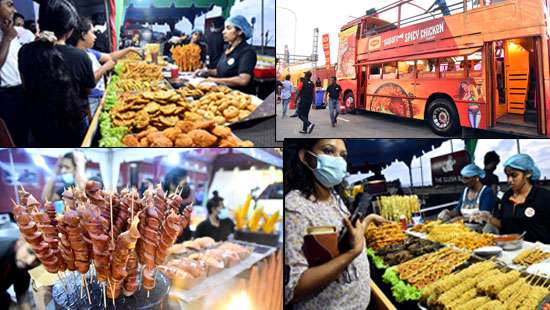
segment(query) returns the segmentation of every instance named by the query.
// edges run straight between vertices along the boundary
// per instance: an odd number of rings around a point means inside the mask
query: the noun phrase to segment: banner
[[[339,33],[339,47],[338,56],[337,71],[336,75],[338,79],[356,79],[355,64],[355,57],[357,42],[357,30],[358,26],[356,25]]]
[[[330,49],[329,34],[324,34],[322,38],[324,52],[325,54],[325,64],[327,69],[329,69],[331,67],[330,58]]]
[[[431,159],[432,181],[432,185],[439,185],[452,184],[461,182],[460,172],[463,167],[470,163],[468,153],[465,149],[461,151],[452,153],[432,158]]]

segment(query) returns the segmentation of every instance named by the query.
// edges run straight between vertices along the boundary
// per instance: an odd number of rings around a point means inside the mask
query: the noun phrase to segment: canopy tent
[[[190,20],[193,25],[195,18],[211,10],[214,6],[218,6],[222,8],[222,14],[225,18],[229,17],[230,11],[235,2],[240,0],[108,0],[111,4],[110,18],[113,32],[115,29],[116,37],[113,35],[113,46],[117,46],[120,38],[120,31],[125,19],[130,17],[127,14],[134,17],[144,17],[147,22],[149,20],[158,22],[156,13],[170,17],[174,16],[171,11],[178,10],[179,18],[184,17]]]

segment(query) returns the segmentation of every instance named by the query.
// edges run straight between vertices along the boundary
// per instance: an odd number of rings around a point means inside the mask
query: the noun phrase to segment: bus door
[[[508,40],[504,45],[504,61],[505,91],[505,98],[507,109],[507,113],[523,115],[525,114],[527,94],[529,83],[529,52],[518,41],[517,43],[513,40]]]

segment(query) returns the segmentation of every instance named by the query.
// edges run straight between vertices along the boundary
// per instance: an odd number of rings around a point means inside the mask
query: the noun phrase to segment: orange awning
[[[375,60],[368,60],[361,64],[385,63],[385,62],[398,61],[425,59],[443,58],[457,56],[463,56],[470,55],[481,50],[481,46],[471,48],[447,50],[447,51],[432,52],[426,51],[426,53],[420,53],[412,55],[403,56],[387,58],[378,58]],[[358,59],[359,63],[362,60]],[[357,57],[360,58],[360,56]]]

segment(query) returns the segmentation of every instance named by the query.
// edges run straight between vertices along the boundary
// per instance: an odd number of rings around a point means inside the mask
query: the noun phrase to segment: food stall
[[[282,196],[269,195],[271,199],[264,199],[262,192],[272,192],[273,184],[282,184],[281,151],[274,149],[217,149],[79,149],[85,159],[85,187],[78,185],[67,187],[62,184],[59,200],[51,201],[42,198],[42,190],[51,178],[55,184],[63,181],[58,166],[65,153],[78,157],[73,149],[0,149],[2,181],[2,214],[9,214],[8,223],[0,223],[0,235],[17,239],[20,235],[41,263],[28,271],[31,276],[33,290],[48,290],[51,294],[51,301],[35,296],[37,307],[42,301],[47,309],[101,308],[186,309],[280,309],[282,305],[282,253],[280,247],[282,240]],[[215,240],[209,236],[177,241],[188,229],[191,237],[199,224],[207,219],[206,203],[216,190],[225,199],[224,204],[236,229],[227,240]],[[175,189],[168,186],[165,178],[175,168],[187,171]],[[259,236],[253,241],[238,237],[239,232]],[[232,181],[252,177],[255,182],[241,183],[237,188]],[[146,179],[152,182],[147,188],[141,185]],[[266,244],[274,238],[277,243]]]
[[[450,221],[436,220],[433,214],[447,208],[453,208],[457,203],[455,194],[447,195],[448,200],[431,206],[425,186],[413,186],[411,164],[413,156],[421,156],[437,147],[443,147],[441,141],[431,145],[428,139],[412,140],[416,147],[409,147],[405,141],[380,140],[348,140],[348,158],[353,174],[344,181],[344,198],[354,205],[353,199],[362,199],[366,194],[372,202],[370,209],[391,221],[378,227],[372,224],[365,231],[372,283],[372,299],[376,309],[542,309],[549,306],[550,296],[550,245],[523,240],[523,234],[500,235],[482,231],[479,223],[467,218],[456,218]],[[396,159],[405,162],[409,170],[402,175],[404,185],[408,174],[412,185],[399,195],[389,189],[382,192],[369,193],[367,177],[372,174],[364,174],[370,170],[378,170],[374,163],[387,167]],[[502,140],[491,142],[500,147],[499,153],[513,155],[519,150],[543,160],[545,151],[539,151],[538,146],[526,140]],[[459,186],[460,178],[455,178],[453,183],[445,187],[441,184],[433,184],[434,191],[448,192],[460,187],[458,194],[464,190],[464,185]],[[431,154],[432,164],[440,165],[439,157],[456,164],[461,160],[439,151]],[[464,152],[483,158],[483,154],[476,153],[476,143],[464,142],[464,150],[455,148],[451,153]],[[541,179],[538,186],[547,187],[546,178]],[[387,176],[380,178],[384,183],[391,171],[386,168]],[[449,168],[447,172],[460,171],[462,165],[457,169]],[[541,169],[546,169],[546,163],[539,161]],[[441,177],[432,173],[432,180]]]

